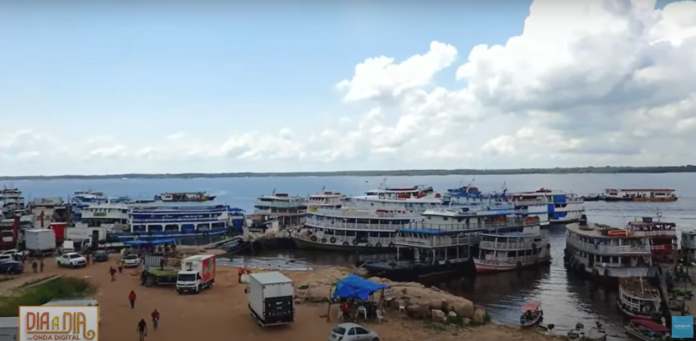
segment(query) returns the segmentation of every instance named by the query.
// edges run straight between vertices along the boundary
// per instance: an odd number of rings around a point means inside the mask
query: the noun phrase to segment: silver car
[[[354,323],[342,323],[335,327],[330,334],[329,341],[379,341],[378,334],[364,327]]]

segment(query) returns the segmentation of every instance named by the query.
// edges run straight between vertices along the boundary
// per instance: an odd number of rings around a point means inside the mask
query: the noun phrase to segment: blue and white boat
[[[106,196],[101,192],[90,190],[83,191],[76,191],[70,199],[69,202],[71,207],[72,219],[74,221],[80,221],[82,217],[82,212],[90,206],[111,203],[111,204],[126,203],[129,199],[126,197],[110,197]]]
[[[578,222],[585,211],[583,198],[574,194],[557,192],[547,189],[542,188],[533,192],[525,192],[509,194],[505,199],[521,206],[535,206],[541,204],[547,206],[547,211],[551,224],[565,224]]]
[[[230,223],[236,220],[230,219],[230,208],[225,205],[201,205],[167,206],[150,204],[146,206],[134,207],[129,210],[128,231],[114,234],[114,236],[121,240],[140,239],[189,237],[222,235],[229,232]],[[238,215],[240,210],[232,211]]]
[[[507,188],[503,187],[502,192],[498,193],[497,192],[487,193],[481,192],[477,187],[469,186],[452,189],[448,189],[444,204],[451,206],[469,206],[473,204],[485,204],[490,210],[507,211],[511,211],[531,217],[537,217],[539,220],[539,224],[542,228],[550,225],[548,206],[546,203],[526,201],[511,201],[507,193]]]

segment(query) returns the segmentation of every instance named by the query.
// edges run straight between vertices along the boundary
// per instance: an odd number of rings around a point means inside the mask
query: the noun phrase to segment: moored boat
[[[606,341],[607,337],[606,329],[604,327],[600,322],[596,322],[596,327],[591,327],[586,333],[582,323],[577,323],[575,329],[568,331],[567,336],[568,340],[573,341],[579,340],[588,341]]]
[[[688,263],[696,262],[696,230],[691,230],[687,231],[681,231],[681,251],[683,255]]]
[[[673,202],[678,200],[675,189],[606,189],[603,196],[603,200],[610,202]]]
[[[628,322],[625,326],[625,330],[628,335],[639,340],[650,341],[665,340],[670,338],[670,330],[664,326],[655,322],[649,320],[633,319]]]
[[[619,281],[619,294],[617,298],[617,305],[620,310],[630,318],[637,319],[658,320],[662,317],[660,313],[660,307],[661,299],[659,290],[651,285],[641,277],[631,277],[629,278],[621,278]]]
[[[157,206],[133,208],[128,212],[128,232],[114,233],[115,237],[121,240],[163,238],[172,238],[221,235],[227,233],[230,220],[229,215],[229,207],[224,205],[211,206],[207,205],[188,205],[183,207],[169,206]]]
[[[291,237],[295,242],[298,248],[305,249],[318,249],[338,251],[354,251],[395,252],[395,237],[398,230],[409,226],[413,221],[422,221],[423,219],[420,215],[404,210],[361,210],[346,207],[339,209],[325,209],[308,212],[308,216],[305,222],[305,227],[292,233]]]
[[[345,196],[340,193],[327,191],[323,191],[317,194],[312,194],[308,196],[306,205],[309,212],[314,211],[321,209],[338,209],[342,207]]]
[[[254,210],[253,214],[257,216],[264,217],[263,220],[277,220],[279,224],[279,229],[296,228],[303,226],[307,212],[307,204],[304,198],[297,196],[290,196],[285,193],[275,193],[275,191],[270,195],[265,195],[258,198],[254,206]]]
[[[474,261],[477,273],[484,273],[506,271],[548,264],[551,262],[550,247],[548,240],[547,231],[541,231],[538,217],[525,217],[525,226],[519,228],[503,229],[481,234],[481,240],[479,246],[479,255]]]
[[[213,201],[217,196],[207,194],[206,192],[166,192],[155,196],[154,199],[155,201],[170,202],[200,202]]]
[[[585,211],[583,198],[574,194],[557,192],[548,189],[542,188],[536,191],[530,192],[513,193],[508,195],[505,199],[522,205],[537,205],[542,204],[547,206],[547,212],[549,217],[549,221],[553,224],[565,224],[579,221]]]
[[[520,324],[522,328],[526,328],[531,327],[537,325],[543,321],[543,311],[541,308],[541,302],[537,301],[527,301],[521,309],[523,313],[520,317]]]
[[[652,264],[649,231],[634,231],[630,224],[625,228],[616,228],[605,225],[595,224],[590,225],[584,222],[566,225],[566,247],[564,261],[566,268],[589,276],[594,280],[616,287],[619,278],[636,277],[648,277],[650,268]]]
[[[456,207],[428,210],[422,214],[425,219],[421,222],[415,222],[398,230],[395,241],[396,255],[393,259],[383,259],[369,260],[363,265],[370,273],[398,281],[412,281],[429,278],[471,274],[475,273],[475,269],[469,248],[479,243],[481,233],[497,228],[514,227],[523,226],[524,220],[518,217],[508,217],[509,212],[491,211],[484,206],[472,206],[470,207]]]

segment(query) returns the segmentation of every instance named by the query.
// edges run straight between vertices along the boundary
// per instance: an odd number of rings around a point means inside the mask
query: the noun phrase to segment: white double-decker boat
[[[506,271],[547,264],[551,263],[550,246],[548,239],[548,231],[541,230],[538,217],[526,217],[524,220],[524,226],[505,229],[498,229],[492,232],[481,234],[481,240],[479,246],[479,256],[474,261],[478,273]]]

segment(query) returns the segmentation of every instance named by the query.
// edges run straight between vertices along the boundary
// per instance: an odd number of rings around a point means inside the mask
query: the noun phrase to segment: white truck
[[[248,304],[251,316],[255,318],[260,326],[265,326],[289,324],[294,322],[294,290],[293,281],[279,272],[263,272],[249,275],[248,294]]]
[[[38,229],[29,229],[25,230],[25,243],[26,249],[34,252],[41,251],[42,253],[49,252],[49,253],[54,251],[56,247],[56,243],[55,232],[50,229]]]
[[[182,260],[181,265],[181,270],[177,273],[176,288],[179,294],[187,292],[200,293],[201,290],[208,288],[212,288],[215,280],[216,270],[215,255],[195,255]]]

